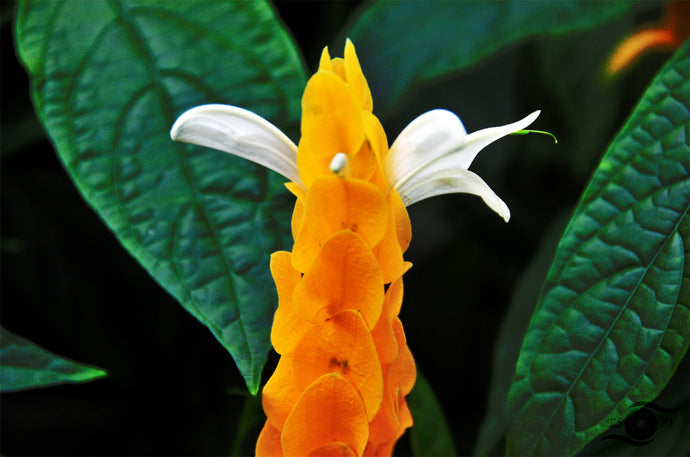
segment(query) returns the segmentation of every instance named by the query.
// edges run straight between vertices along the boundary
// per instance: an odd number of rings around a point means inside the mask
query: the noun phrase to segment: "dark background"
[[[208,331],[161,289],[123,248],[76,191],[34,115],[26,75],[16,59],[12,32],[15,3],[2,1],[1,156],[2,326],[60,355],[108,370],[109,378],[81,385],[66,385],[1,395],[1,454],[6,455],[225,455],[237,449],[243,454],[251,454],[260,424],[240,444],[235,443],[239,415],[256,413],[257,401],[247,397],[244,382],[229,355]],[[668,54],[651,55],[616,81],[602,82],[597,68],[624,32],[659,15],[658,9],[626,18],[605,29],[552,40],[550,45],[525,44],[513,46],[468,71],[437,82],[410,96],[399,110],[383,121],[391,143],[401,128],[418,115],[432,108],[448,108],[459,114],[469,131],[515,121],[537,108],[543,111],[534,128],[551,131],[559,137],[558,146],[545,136],[509,137],[480,155],[473,167],[510,206],[514,217],[507,225],[476,197],[461,195],[439,197],[410,207],[414,237],[406,258],[415,264],[407,277],[402,316],[411,350],[441,402],[461,455],[470,455],[485,408],[495,339],[516,285],[550,227],[567,219],[600,155]],[[359,2],[280,2],[275,7],[301,48],[312,71],[322,48],[332,40],[359,6]],[[560,57],[588,43],[598,50],[566,82],[548,79]],[[596,89],[609,95],[605,118],[582,116],[597,110]],[[264,383],[278,358],[272,354],[264,374]],[[400,454],[410,453],[405,437],[396,450]],[[543,277],[525,286],[535,295]],[[331,48],[331,56],[342,55],[342,48]],[[574,122],[568,111],[580,114],[580,122]]]

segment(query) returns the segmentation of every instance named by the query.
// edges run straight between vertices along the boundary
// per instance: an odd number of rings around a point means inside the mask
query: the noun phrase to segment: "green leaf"
[[[253,110],[283,128],[297,125],[300,113],[300,99],[306,78],[301,60],[291,40],[266,1],[224,2],[191,1],[177,2],[112,0],[83,2],[63,1],[23,1],[19,7],[16,33],[19,54],[30,75],[35,108],[71,177],[85,198],[134,257],[230,351],[252,394],[256,393],[270,344],[270,327],[277,300],[268,267],[270,253],[285,246],[290,221],[281,178],[266,169],[217,151],[171,142],[168,133],[176,117],[190,107],[206,103],[227,103]]]
[[[0,327],[0,392],[10,392],[67,383],[76,383],[87,382],[107,376],[107,371],[77,363],[51,353],[29,341],[8,331],[4,327]]]
[[[690,241],[687,234],[690,229],[689,124],[690,57],[687,42],[653,81],[624,127],[609,148],[588,186],[560,242],[536,310],[524,339],[508,399],[509,428],[507,438],[507,452],[512,455],[572,455],[609,426],[611,418],[628,416],[632,403],[652,401],[668,382],[688,348],[688,300],[690,296]]]
[[[407,399],[414,420],[414,424],[409,433],[410,439],[410,445],[416,456],[452,456],[457,455],[452,436],[444,415],[443,410],[436,397],[431,386],[422,373],[418,369],[416,382]]]
[[[377,112],[390,113],[405,95],[413,93],[418,85],[468,67],[504,47],[531,36],[562,34],[591,28],[623,14],[634,6],[634,2],[551,1],[530,1],[516,0],[504,2],[399,2],[379,1],[365,9],[347,33],[357,47],[358,55],[374,97]]]
[[[690,424],[690,397],[688,389],[690,369],[688,352],[666,387],[647,409],[647,413],[652,413],[639,423],[634,416],[616,418],[613,422],[611,428],[589,443],[578,455],[583,456],[617,456],[621,457],[672,456],[687,457],[690,453],[690,442],[687,435]],[[641,439],[641,434],[650,438]]]

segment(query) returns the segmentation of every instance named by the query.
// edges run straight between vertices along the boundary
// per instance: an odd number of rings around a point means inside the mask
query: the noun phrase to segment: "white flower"
[[[406,206],[436,195],[451,193],[469,193],[481,197],[488,206],[507,221],[511,216],[507,206],[478,175],[468,170],[475,157],[483,148],[502,137],[526,128],[539,116],[539,110],[514,123],[485,129],[468,134],[459,118],[447,110],[432,110],[413,120],[400,134],[391,147],[382,164],[384,173],[391,187],[399,193]],[[171,139],[209,147],[239,156],[265,166],[304,188],[299,176],[297,165],[297,148],[291,140],[272,124],[263,118],[247,110],[232,106],[212,104],[192,108],[181,115],[171,129]]]
[[[469,193],[481,197],[488,206],[508,222],[510,214],[507,206],[480,177],[468,169],[477,154],[485,147],[498,139],[527,127],[538,117],[540,111],[534,112],[518,122],[498,127],[487,128],[468,135],[460,119],[449,110],[433,110],[423,114],[411,122],[400,134],[391,147],[383,163],[383,168],[388,180],[398,192],[406,206],[436,195],[451,193]]]

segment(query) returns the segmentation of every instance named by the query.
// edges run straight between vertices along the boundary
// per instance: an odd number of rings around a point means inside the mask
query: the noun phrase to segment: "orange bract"
[[[416,369],[413,357],[406,343],[402,322],[396,317],[393,321],[393,329],[398,345],[398,356],[391,367],[390,378],[390,382],[399,388],[402,397],[406,396],[411,391],[416,379]]]
[[[266,384],[262,393],[262,406],[269,420],[274,427],[281,429],[284,425],[285,421],[301,393],[295,386],[292,360],[287,356],[282,356],[273,375]]]
[[[373,419],[379,409],[383,393],[383,380],[381,368],[372,336],[360,314],[352,310],[343,310],[319,326],[311,329],[301,340],[296,349],[293,359],[294,382],[298,389],[303,389],[324,373],[335,372],[347,379],[359,392],[363,400],[369,421]]]
[[[354,45],[348,40],[346,43],[344,51],[344,62],[346,78],[350,88],[354,94],[355,98],[358,102],[361,109],[371,112],[373,108],[373,103],[368,84],[361,69],[355,50]]]
[[[398,356],[398,345],[393,328],[393,321],[399,313],[402,302],[402,296],[403,288],[402,277],[400,277],[392,283],[387,290],[381,316],[378,321],[376,326],[372,329],[372,333],[377,349],[379,359],[382,364],[388,364],[393,362]]]
[[[302,106],[302,136],[298,147],[297,162],[301,179],[308,188],[318,176],[330,174],[329,166],[334,155],[340,152],[353,155],[360,150],[365,139],[364,127],[356,104],[344,81],[334,73],[321,71],[310,79],[305,90]]]
[[[324,445],[333,442],[342,442],[351,447],[356,455],[361,455],[368,439],[368,423],[361,398],[351,383],[337,373],[329,373],[318,378],[304,391],[286,420],[281,437],[281,441],[284,454],[288,456],[302,456],[307,455]]]
[[[362,238],[348,230],[343,230],[332,236],[321,248],[309,271],[307,271],[295,288],[293,302],[296,312],[307,321],[317,324],[319,319],[334,315],[344,309],[359,310],[370,329],[374,326],[380,314],[384,295],[384,284],[380,268],[371,250]]]
[[[271,334],[271,341],[274,348],[281,355],[292,351],[302,335],[309,330],[310,325],[296,314],[292,301],[292,297],[295,287],[301,278],[301,274],[293,268],[291,261],[291,253],[283,251],[272,254],[270,265],[272,275],[277,286],[279,305],[275,313]]]
[[[322,54],[318,72],[308,82],[303,99],[302,137],[296,154],[301,184],[290,183],[286,186],[297,198],[291,224],[294,243],[292,252],[276,252],[271,259],[271,271],[278,291],[279,305],[274,317],[271,340],[281,359],[263,391],[262,405],[268,418],[257,444],[257,455],[294,456],[337,456],[390,455],[397,440],[412,423],[405,399],[415,381],[415,366],[398,317],[403,295],[402,276],[412,265],[402,259],[411,239],[410,221],[401,198],[386,179],[381,162],[388,152],[387,139],[379,121],[372,113],[371,95],[352,44],[347,40],[344,59],[331,59],[326,49]],[[339,162],[332,162],[337,153]]]
[[[394,211],[391,208],[386,229],[385,235],[374,249],[374,253],[381,267],[385,283],[389,283],[401,275],[404,267],[403,254],[397,237]]]
[[[356,457],[356,455],[352,449],[346,443],[338,442],[332,442],[324,445],[316,449],[310,453],[307,457]]]
[[[276,428],[267,420],[259,436],[256,447],[256,457],[269,457],[282,456],[283,454],[280,438],[281,434],[280,430]]]
[[[341,230],[348,229],[358,234],[372,247],[380,241],[386,231],[388,216],[388,208],[384,196],[379,189],[365,181],[351,179],[347,180],[339,178],[333,175],[327,175],[316,180],[311,187],[305,209],[305,218],[310,224],[308,229],[318,244],[322,244],[335,233]]]

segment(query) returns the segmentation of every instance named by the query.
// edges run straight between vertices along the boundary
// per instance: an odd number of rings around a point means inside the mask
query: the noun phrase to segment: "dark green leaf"
[[[637,419],[633,416],[615,418],[608,430],[589,443],[578,455],[585,456],[617,456],[621,457],[670,456],[679,456],[687,457],[690,453],[690,442],[687,435],[690,424],[690,397],[688,389],[690,369],[688,353],[685,358],[661,394],[654,400],[647,410],[650,415],[644,415],[641,422],[632,422]],[[641,440],[641,436],[650,436]]]
[[[268,267],[269,253],[284,246],[284,238],[289,235],[289,216],[277,202],[285,196],[281,179],[261,167],[222,153],[172,142],[168,132],[177,115],[191,107],[208,102],[233,104],[253,110],[283,128],[298,124],[301,94],[306,80],[299,54],[266,2],[217,2],[195,1],[173,2],[116,0],[80,2],[64,1],[25,1],[20,4],[17,21],[18,52],[32,79],[33,97],[37,112],[71,177],[84,196],[120,240],[158,282],[210,330],[232,354],[252,393],[258,390],[261,372],[270,346],[269,333],[276,299]]]
[[[572,455],[608,427],[611,419],[630,415],[632,403],[652,401],[668,382],[688,348],[688,300],[690,296],[690,241],[687,235],[690,228],[690,194],[688,130],[690,126],[690,58],[687,42],[651,84],[623,129],[610,146],[588,186],[560,242],[537,307],[523,342],[508,400],[508,418],[507,452],[512,455]]]
[[[0,391],[9,392],[67,383],[75,383],[86,382],[108,376],[104,370],[82,365],[51,353],[29,341],[0,327]]]
[[[553,35],[587,29],[601,24],[628,11],[634,6],[634,2],[553,1],[517,1],[502,2],[399,2],[379,1],[364,10],[347,34],[358,47],[358,55],[373,93],[377,112],[390,113],[403,96],[414,91],[416,85],[468,67],[503,47],[535,35]]]
[[[407,400],[414,419],[414,425],[409,432],[411,446],[416,456],[452,456],[457,455],[453,440],[442,409],[430,385],[422,373],[418,370],[416,383]]]

